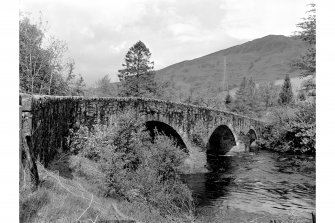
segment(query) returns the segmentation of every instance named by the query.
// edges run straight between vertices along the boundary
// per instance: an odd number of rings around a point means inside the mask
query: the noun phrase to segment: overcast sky
[[[75,73],[81,73],[87,84],[91,84],[108,73],[113,81],[118,81],[117,72],[122,66],[125,55],[129,48],[139,40],[143,41],[151,51],[153,60],[155,64],[155,69],[160,69],[178,62],[195,58],[257,38],[272,34],[291,35],[296,29],[296,24],[305,16],[306,6],[311,0],[94,0],[20,0],[20,11],[30,12],[32,17],[38,18],[40,11],[44,20],[48,22],[49,32],[56,37],[67,42],[70,56],[76,61]]]

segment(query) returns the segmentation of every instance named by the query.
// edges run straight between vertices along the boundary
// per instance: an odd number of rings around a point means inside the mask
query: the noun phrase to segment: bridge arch
[[[223,155],[230,151],[232,147],[237,145],[237,136],[234,132],[231,127],[225,124],[224,124],[217,126],[211,133],[208,140],[207,147],[207,155]]]
[[[154,138],[155,136],[155,130],[159,131],[157,132],[167,136],[171,139],[175,141],[176,145],[181,149],[186,152],[188,152],[188,149],[183,139],[175,128],[170,125],[165,123],[165,122],[154,120],[149,120],[145,122],[145,125],[151,137]]]
[[[253,127],[251,127],[247,134],[247,136],[248,136],[250,140],[250,144],[256,140],[257,138],[258,140],[258,136],[257,133]]]

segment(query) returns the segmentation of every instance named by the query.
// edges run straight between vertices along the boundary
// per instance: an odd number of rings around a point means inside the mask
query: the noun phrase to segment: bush
[[[129,113],[120,116],[116,119],[112,119],[108,126],[99,124],[95,126],[89,131],[86,127],[82,127],[74,134],[72,146],[72,150],[80,156],[83,156],[96,162],[105,176],[104,186],[105,196],[110,196],[117,195],[123,197],[129,201],[139,201],[158,209],[164,215],[184,215],[194,208],[192,196],[190,190],[181,181],[179,177],[180,169],[186,156],[185,152],[179,149],[174,141],[156,131],[154,140],[150,137],[149,132],[145,131],[145,125],[135,118],[134,114]]]
[[[197,121],[195,125],[194,130],[189,136],[192,143],[197,146],[204,148],[206,147],[206,139],[203,137],[208,135],[208,131],[206,126],[205,125],[204,121],[200,120],[201,121]]]
[[[281,107],[276,109],[272,111],[272,122],[263,128],[262,139],[257,140],[259,145],[264,148],[275,150],[283,152],[302,153],[315,154],[315,148],[316,128],[315,121],[316,123],[315,104],[306,102],[297,105],[296,107]]]

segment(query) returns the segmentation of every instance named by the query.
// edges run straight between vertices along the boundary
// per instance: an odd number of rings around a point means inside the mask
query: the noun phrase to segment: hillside
[[[280,35],[269,35],[264,37],[250,41],[240,45],[235,46],[195,59],[181,62],[167,67],[157,71],[157,78],[160,80],[170,81],[174,84],[176,89],[182,89],[182,91],[186,91],[192,87],[204,89],[208,86],[212,85],[217,86],[222,86],[223,80],[223,68],[224,64],[223,59],[226,55],[227,67],[227,73],[228,85],[233,88],[239,85],[243,77],[253,77],[255,83],[280,80],[288,73],[292,77],[298,76],[299,72],[291,68],[289,64],[294,59],[298,58],[307,48],[304,42],[288,37]],[[218,89],[220,92],[222,89]]]

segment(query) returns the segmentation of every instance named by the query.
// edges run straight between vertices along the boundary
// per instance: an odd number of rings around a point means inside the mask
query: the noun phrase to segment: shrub
[[[104,185],[105,196],[110,196],[117,195],[123,197],[129,201],[139,201],[158,209],[164,215],[182,215],[188,212],[194,208],[192,196],[190,190],[181,181],[179,177],[180,169],[187,154],[178,147],[174,141],[156,131],[154,140],[150,137],[149,132],[145,131],[145,124],[136,119],[134,114],[129,113],[121,115],[116,119],[112,119],[108,126],[99,124],[95,126],[89,131],[86,127],[82,127],[74,134],[72,146],[73,151],[99,164],[99,167],[105,176]]]
[[[206,146],[206,140],[204,137],[208,135],[208,131],[203,120],[198,120],[195,125],[194,130],[190,135],[191,142],[195,145],[200,147],[205,148]]]
[[[299,104],[293,108],[292,107],[278,108],[272,111],[272,122],[263,128],[262,139],[257,140],[259,145],[264,148],[285,152],[300,153],[304,153],[315,154],[315,142],[316,132],[315,134],[316,127],[315,104],[306,102]]]

